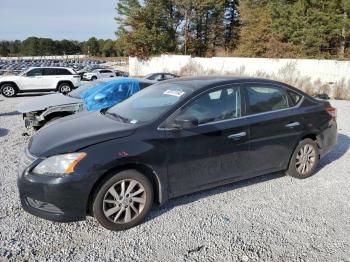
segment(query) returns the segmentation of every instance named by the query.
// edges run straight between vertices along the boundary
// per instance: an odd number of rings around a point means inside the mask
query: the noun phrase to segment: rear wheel
[[[69,83],[65,83],[67,82],[59,84],[58,89],[59,92],[65,94],[66,94],[72,91],[72,85]]]
[[[100,224],[107,229],[117,231],[127,229],[140,224],[151,209],[153,201],[153,190],[152,185],[148,179],[143,175],[135,170],[127,170],[116,174],[103,182],[95,195],[93,202],[93,214]]]
[[[14,84],[9,83],[7,84],[3,84],[1,87],[1,94],[5,97],[12,97],[16,96],[17,92],[18,93],[17,89]]]
[[[313,175],[317,166],[319,162],[319,151],[317,143],[313,140],[308,138],[301,141],[295,150],[289,165],[289,167],[286,173],[291,176],[296,178],[303,179],[307,178]]]

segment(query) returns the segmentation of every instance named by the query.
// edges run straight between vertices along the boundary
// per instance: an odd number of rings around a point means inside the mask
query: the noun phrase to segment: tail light
[[[337,109],[331,106],[330,106],[326,108],[327,113],[330,114],[333,120],[336,121],[337,117]]]

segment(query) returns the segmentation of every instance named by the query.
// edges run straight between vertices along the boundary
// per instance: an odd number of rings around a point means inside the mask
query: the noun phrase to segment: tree
[[[102,46],[100,49],[102,56],[107,57],[115,56],[116,55],[115,50],[115,44],[112,39],[108,39],[106,40],[105,40]]]
[[[238,48],[235,53],[236,55],[252,57],[262,56],[266,56],[268,49],[268,43],[272,36],[269,30],[269,27],[271,23],[271,18],[270,14],[267,0],[258,1],[254,0],[242,0],[240,4],[241,8],[240,11],[242,27],[239,35],[240,39]]]
[[[8,56],[10,52],[9,47],[9,42],[7,41],[4,41],[0,42],[0,56],[4,56],[4,57]]]
[[[21,51],[22,55],[29,56],[35,56],[40,55],[40,48],[39,39],[36,37],[30,37],[28,38],[22,42],[21,49]]]
[[[299,55],[305,57],[317,57],[326,58],[332,56],[337,56],[342,57],[344,54],[346,42],[348,35],[346,31],[348,20],[347,16],[348,12],[346,9],[349,4],[349,0],[320,0],[316,1],[308,0],[274,0],[270,5],[272,21],[271,26],[271,31],[280,38],[282,42],[292,44]]]
[[[84,53],[94,56],[100,55],[99,54],[99,44],[97,39],[95,38],[97,37],[91,37],[86,43],[85,41],[84,48]]]

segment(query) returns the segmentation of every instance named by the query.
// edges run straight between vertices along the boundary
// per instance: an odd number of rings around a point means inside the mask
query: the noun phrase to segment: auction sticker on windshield
[[[169,95],[179,97],[180,97],[185,94],[185,92],[176,90],[167,90],[162,94]]]

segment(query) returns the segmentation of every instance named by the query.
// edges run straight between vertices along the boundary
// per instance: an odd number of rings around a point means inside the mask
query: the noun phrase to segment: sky
[[[110,38],[115,40],[115,32],[118,27],[114,19],[116,15],[115,7],[116,5],[116,0],[0,0],[0,40],[13,40],[17,39],[22,40],[30,36],[43,37],[51,38],[57,40],[65,39],[74,40],[86,40],[92,36],[105,39]]]

